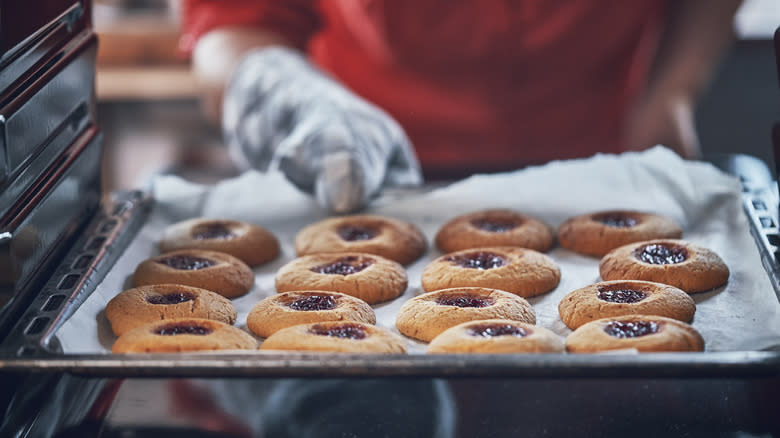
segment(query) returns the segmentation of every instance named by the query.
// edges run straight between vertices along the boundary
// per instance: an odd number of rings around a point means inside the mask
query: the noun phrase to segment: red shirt
[[[581,157],[598,152],[620,152],[620,138],[627,109],[645,85],[663,22],[665,1],[659,0],[460,0],[184,0],[184,49],[190,48],[201,34],[223,25],[260,25],[276,30],[307,51],[314,62],[338,78],[353,91],[385,109],[399,121],[411,139],[427,176],[467,168],[472,171],[503,170],[554,159]]]

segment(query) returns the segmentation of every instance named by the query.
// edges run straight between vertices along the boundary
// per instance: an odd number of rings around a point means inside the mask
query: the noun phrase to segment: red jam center
[[[501,256],[487,252],[475,252],[467,254],[456,255],[445,258],[444,260],[452,262],[456,265],[461,267],[484,270],[503,266],[505,264],[505,260]]]
[[[378,230],[373,228],[356,226],[345,226],[338,229],[338,233],[341,238],[346,241],[356,241],[369,240],[374,238],[379,234]]]
[[[314,311],[329,310],[336,307],[336,302],[333,296],[327,295],[311,295],[292,302],[287,306],[296,311]]]
[[[675,264],[680,263],[686,260],[688,256],[688,253],[686,249],[680,246],[674,245],[675,246],[660,244],[651,244],[638,249],[635,255],[640,261],[650,264]]]
[[[235,237],[235,235],[231,230],[226,223],[220,222],[211,222],[198,225],[192,229],[191,235],[194,240],[219,239],[226,240]]]
[[[158,305],[170,305],[190,301],[195,299],[195,295],[191,293],[187,292],[178,292],[174,293],[160,295],[153,295],[146,297],[146,301],[151,304]]]
[[[318,324],[313,326],[309,330],[309,332],[316,335],[335,337],[345,339],[353,339],[358,340],[366,338],[367,334],[363,328],[355,324],[343,324],[329,327]]]
[[[160,327],[153,333],[164,336],[171,336],[187,334],[190,335],[208,335],[213,331],[209,328],[192,324],[169,324]]]
[[[605,326],[604,330],[608,335],[619,338],[633,338],[657,333],[659,329],[659,324],[653,321],[612,321]]]
[[[468,335],[479,337],[490,338],[500,336],[511,336],[524,337],[529,334],[526,330],[521,327],[510,324],[483,324],[479,325],[475,325],[468,328]]]
[[[498,233],[509,231],[520,225],[515,221],[507,219],[506,220],[494,219],[487,219],[483,218],[481,219],[476,219],[471,221],[472,225],[477,228],[484,231]]]
[[[360,272],[373,264],[373,259],[364,259],[353,256],[346,256],[332,263],[311,268],[310,271],[322,274],[348,275]]]
[[[490,306],[494,304],[493,300],[489,298],[476,297],[467,295],[445,295],[437,298],[436,303],[440,305],[462,307],[481,308]]]
[[[646,293],[642,291],[629,289],[613,289],[599,288],[598,297],[601,300],[614,303],[635,303],[640,301],[647,297]]]
[[[636,226],[639,222],[637,219],[620,213],[607,213],[593,217],[596,221],[608,226],[618,228],[626,228]]]
[[[158,263],[166,265],[174,269],[183,270],[198,270],[210,267],[217,263],[213,260],[197,257],[185,255],[174,255],[157,260]]]

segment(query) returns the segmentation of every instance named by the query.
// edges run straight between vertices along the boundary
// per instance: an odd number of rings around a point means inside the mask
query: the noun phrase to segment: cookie
[[[525,322],[533,325],[536,321],[535,313],[532,306],[523,298],[505,291],[478,287],[463,287],[438,290],[414,297],[403,304],[397,316],[396,327],[404,335],[423,341],[428,342],[447,329],[456,325],[473,320],[504,319]]]
[[[354,321],[369,324],[376,324],[376,317],[374,311],[366,302],[348,295],[334,292],[320,291],[294,291],[274,295],[264,299],[254,306],[247,318],[247,326],[251,332],[261,337],[266,338],[281,329],[295,325],[318,322],[331,321]]]
[[[541,221],[530,216],[506,209],[490,209],[471,213],[456,217],[442,226],[435,236],[435,244],[443,252],[448,253],[471,248],[502,246],[513,246],[527,248],[542,252],[550,250],[554,242],[554,237],[550,227]]]
[[[522,322],[502,319],[491,319],[466,322],[447,329],[431,341],[427,349],[427,353],[474,353],[497,354],[530,353],[561,353],[565,352],[563,340],[555,333],[545,328]]]
[[[265,350],[284,350],[356,353],[406,353],[407,349],[401,337],[387,330],[368,324],[351,321],[331,321],[297,325],[282,329],[274,333],[261,344],[260,349]]]
[[[212,219],[198,218],[172,224],[164,230],[162,238],[158,244],[162,253],[184,249],[197,249],[215,251],[229,254],[243,261],[250,266],[258,266],[274,259],[279,253],[279,243],[275,236],[265,228],[256,225],[234,220]]]
[[[603,318],[584,324],[573,332],[565,341],[567,351],[577,353],[590,353],[609,350],[635,349],[641,352],[704,351],[704,341],[701,335],[691,326],[675,319],[659,316],[639,315],[628,315],[615,318]]]
[[[257,341],[249,334],[237,328],[214,320],[195,318],[179,318],[151,323],[140,326],[126,332],[117,339],[112,348],[112,353],[164,353],[215,350],[257,349]]]
[[[710,290],[726,283],[729,277],[729,269],[720,257],[712,250],[681,240],[652,240],[622,246],[608,253],[600,262],[600,273],[603,280],[644,280],[672,285],[688,293],[692,293]]]
[[[374,215],[352,215],[342,217],[330,218],[309,225],[299,231],[295,238],[295,248],[298,256],[302,256],[320,253],[345,252],[358,252],[378,255],[405,265],[410,264],[424,254],[427,247],[425,238],[421,231],[413,224],[392,218]]]
[[[105,313],[115,335],[119,336],[136,327],[149,323],[178,318],[196,318],[211,319],[231,325],[236,321],[237,311],[231,302],[219,294],[203,289],[184,285],[170,284],[160,284],[139,287],[123,291],[110,300],[106,306]]]
[[[360,299],[370,304],[382,302],[398,297],[406,290],[408,282],[406,271],[399,263],[377,255],[362,253],[320,253],[301,257],[290,262],[278,270],[275,280],[277,292],[308,290],[318,290],[340,292]]]
[[[558,240],[561,246],[581,254],[601,257],[616,248],[630,243],[655,239],[678,239],[682,237],[682,231],[679,225],[667,217],[655,214],[626,210],[611,210],[592,213],[578,216],[568,219],[558,227]]]
[[[147,259],[138,265],[133,276],[133,283],[135,287],[147,285],[168,283],[188,285],[209,290],[228,298],[233,298],[246,294],[252,287],[254,283],[254,275],[251,269],[242,261],[228,254],[212,251],[190,249],[170,252]]]
[[[694,300],[685,292],[675,287],[664,284],[644,281],[624,280],[617,280],[594,284],[572,291],[559,303],[558,308],[561,319],[569,328],[574,329],[588,322],[601,318],[640,314],[645,315],[657,315],[672,318],[685,322],[689,322],[693,319],[696,308]]]
[[[512,247],[490,247],[464,250],[446,254],[436,259],[425,268],[422,277],[422,285],[425,292],[454,287],[466,287],[471,286],[497,289],[513,293],[522,297],[531,297],[548,292],[556,287],[560,280],[560,270],[556,263],[547,255],[528,249]]]

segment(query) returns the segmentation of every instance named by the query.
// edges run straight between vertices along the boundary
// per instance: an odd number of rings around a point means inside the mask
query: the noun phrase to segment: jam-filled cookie
[[[584,324],[566,338],[566,348],[569,352],[580,353],[590,353],[609,350],[630,349],[635,349],[641,352],[704,351],[704,341],[701,335],[691,326],[675,319],[659,316],[637,315],[628,315],[620,317],[600,319]]]
[[[156,256],[146,260],[139,264],[133,276],[133,282],[135,287],[147,285],[172,283],[192,286],[210,290],[228,298],[232,298],[244,295],[250,290],[254,283],[254,275],[251,269],[242,261],[228,254],[212,251],[190,249],[171,252]]]
[[[425,268],[422,277],[422,285],[425,292],[454,287],[466,287],[470,286],[492,288],[510,292],[523,297],[531,297],[548,292],[556,287],[560,280],[560,270],[556,263],[547,255],[528,249],[512,247],[489,247],[464,250],[446,254],[436,259]]]
[[[664,316],[686,322],[690,322],[693,318],[696,308],[694,300],[685,292],[675,287],[664,284],[644,281],[624,280],[618,280],[593,284],[573,291],[566,295],[559,304],[558,308],[561,319],[569,328],[574,329],[588,322],[602,318],[636,314]]]
[[[441,251],[448,253],[471,248],[502,246],[514,246],[527,248],[542,252],[548,251],[553,245],[554,237],[550,227],[539,220],[527,215],[510,210],[502,209],[493,209],[475,212],[456,217],[443,225],[436,235],[435,240],[436,245]]]
[[[279,243],[275,236],[268,230],[260,226],[234,220],[212,219],[200,218],[188,220],[171,225],[165,229],[159,245],[161,252],[167,252],[184,249],[196,249],[216,251],[226,253],[238,258],[250,266],[257,266],[272,260],[279,254]]]
[[[343,252],[359,252],[379,255],[404,265],[410,264],[424,254],[427,246],[423,233],[413,224],[396,219],[375,215],[353,215],[341,217],[329,218],[309,225],[299,231],[295,238],[295,248],[298,256],[302,256],[320,253]]]
[[[267,350],[293,350],[354,353],[406,353],[407,350],[404,341],[400,336],[389,331],[372,325],[351,321],[331,321],[297,325],[282,329],[274,333],[261,344],[260,349]]]
[[[504,291],[479,287],[463,287],[438,290],[423,294],[413,298],[403,304],[396,319],[396,326],[402,334],[423,341],[428,342],[450,327],[473,320],[504,319],[525,322],[533,325],[536,321],[535,314],[532,306],[523,298]]]
[[[712,250],[681,240],[652,240],[625,245],[610,252],[600,261],[600,273],[603,280],[619,280],[626,279],[652,281],[671,285],[690,293],[706,291],[722,285],[728,281],[729,269],[720,257]]]
[[[115,335],[119,336],[136,327],[144,324],[185,317],[211,319],[232,325],[236,320],[237,312],[232,303],[224,297],[213,292],[200,288],[176,284],[158,284],[129,289],[120,293],[110,300],[106,306],[105,313]]]
[[[492,319],[466,322],[447,329],[431,341],[427,349],[427,353],[474,353],[497,354],[530,353],[563,353],[565,349],[563,340],[555,333],[545,328],[522,322],[503,319]]]
[[[561,246],[582,254],[601,257],[613,249],[630,243],[655,239],[678,239],[682,237],[682,231],[679,225],[670,219],[660,215],[635,211],[621,210],[604,211],[582,215],[571,218],[562,223],[558,229],[558,240]]]
[[[266,338],[279,330],[290,326],[309,323],[329,321],[353,321],[370,324],[376,324],[376,317],[374,311],[366,302],[348,295],[334,292],[322,291],[292,291],[271,296],[259,302],[250,312],[247,318],[247,327],[255,334],[261,337]]]
[[[358,298],[370,304],[386,301],[400,296],[407,288],[408,278],[403,266],[396,262],[374,254],[358,253],[321,253],[301,257],[290,262],[278,270],[275,280],[277,292],[308,290],[319,290],[339,292]]]
[[[257,349],[257,341],[249,334],[235,327],[214,320],[195,318],[179,318],[170,320],[165,320],[147,324],[135,328],[123,334],[117,339],[112,348],[112,353],[164,353],[215,350]]]

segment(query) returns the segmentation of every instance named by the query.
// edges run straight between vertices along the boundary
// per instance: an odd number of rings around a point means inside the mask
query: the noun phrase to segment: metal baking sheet
[[[410,220],[421,227],[430,241],[441,223],[458,214],[490,207],[510,207],[534,215],[555,226],[571,215],[609,208],[629,208],[662,213],[682,223],[686,239],[718,251],[733,271],[728,286],[694,296],[699,309],[693,324],[702,333],[708,346],[705,353],[514,355],[502,356],[468,355],[425,356],[423,345],[409,340],[411,354],[396,356],[251,352],[166,355],[108,355],[112,336],[101,313],[107,299],[122,290],[138,261],[157,253],[154,245],[162,228],[171,222],[194,216],[224,216],[263,224],[277,234],[282,244],[282,256],[270,265],[256,269],[257,287],[237,305],[241,314],[237,325],[242,326],[248,308],[265,296],[274,293],[272,278],[276,269],[293,258],[292,237],[300,227],[327,215],[306,197],[287,185],[280,176],[252,174],[211,187],[199,187],[171,177],[158,180],[152,192],[156,199],[151,214],[99,284],[70,319],[47,328],[36,344],[27,344],[27,357],[4,358],[0,368],[28,368],[41,371],[67,371],[92,375],[161,376],[365,376],[613,376],[666,376],[763,375],[779,373],[780,307],[751,233],[753,225],[744,211],[745,198],[738,180],[705,163],[684,162],[662,147],[646,152],[563,162],[501,175],[475,177],[437,190],[420,193],[405,191],[389,193],[372,205],[371,212]],[[537,312],[538,323],[565,336],[568,330],[557,317],[557,304],[567,292],[598,280],[598,260],[557,248],[549,253],[562,267],[562,284],[551,293],[530,300]],[[403,298],[376,307],[379,323],[392,331],[395,312],[406,299],[421,292],[418,275],[426,264],[441,253],[432,247],[425,258],[408,267],[410,286]]]

